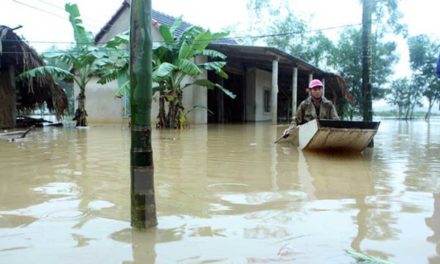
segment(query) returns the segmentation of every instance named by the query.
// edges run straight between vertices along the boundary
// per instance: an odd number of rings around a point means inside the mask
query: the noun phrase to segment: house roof
[[[121,6],[106,24],[98,33],[95,38],[95,43],[98,43],[109,30],[122,14],[126,10],[130,10],[130,0],[124,0]],[[175,22],[177,18],[168,15],[158,11],[152,9],[152,23],[154,24],[158,23],[160,25],[172,26],[174,22]],[[183,20],[181,24],[174,32],[174,36],[178,36],[182,35],[185,30],[195,25],[189,23],[184,21]],[[227,38],[223,39],[217,40],[212,43],[223,44],[238,44],[235,40]]]
[[[314,78],[325,78],[327,87],[335,93],[332,97],[345,98],[349,101],[352,101],[351,96],[348,92],[345,80],[338,75],[330,72],[324,71],[302,60],[276,48],[271,47],[255,46],[233,45],[214,44],[209,44],[209,48],[221,52],[227,56],[227,63],[224,70],[238,74],[243,74],[247,67],[248,68],[255,67],[270,72],[272,71],[273,63],[274,59],[278,61],[278,71],[281,76],[290,76],[294,67],[298,68],[298,71],[303,73],[313,73]]]
[[[47,75],[15,82],[18,93],[19,103],[17,106],[17,110],[31,110],[37,108],[45,103],[49,110],[54,110],[58,116],[62,116],[67,107],[67,97],[63,89],[58,86],[50,75]],[[44,63],[36,51],[29,46],[19,37],[14,33],[13,29],[6,26],[0,25],[0,72],[7,71],[10,65],[14,65],[15,75],[37,67],[44,66]]]
[[[302,60],[276,48],[270,47],[248,46],[239,45],[235,40],[227,38],[210,43],[209,47],[225,54],[228,59],[227,69],[233,70],[237,70],[237,67],[234,67],[234,61],[242,65],[246,64],[247,66],[251,65],[268,71],[272,71],[272,61],[276,58],[279,62],[279,72],[282,74],[288,72],[291,74],[293,67],[297,67],[299,71],[313,73],[315,78],[326,78],[326,86],[332,89],[340,99],[344,97],[351,101],[351,95],[348,93],[344,79],[336,74],[324,71]],[[130,0],[124,0],[122,5],[109,21],[96,36],[95,41],[97,44],[105,34],[110,30],[113,25],[126,9],[130,9]],[[173,24],[176,18],[154,10],[152,10],[153,25],[162,24],[169,26]],[[176,36],[182,34],[185,29],[194,25],[184,22],[175,32]]]

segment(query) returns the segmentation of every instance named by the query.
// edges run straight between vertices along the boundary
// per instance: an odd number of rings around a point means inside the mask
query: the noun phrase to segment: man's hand
[[[288,129],[290,128],[286,129],[283,131],[283,135],[282,136],[283,138],[287,138],[290,134],[290,129]]]

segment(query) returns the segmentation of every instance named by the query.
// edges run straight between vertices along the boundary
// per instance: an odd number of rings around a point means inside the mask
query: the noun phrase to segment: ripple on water
[[[68,129],[58,130],[57,135],[35,130],[36,140],[14,144],[0,141],[0,242],[0,249],[17,258],[5,259],[7,263],[12,263],[23,255],[40,263],[50,263],[37,257],[54,255],[64,257],[81,252],[83,256],[96,258],[88,262],[98,263],[97,258],[111,258],[112,262],[161,263],[218,261],[228,263],[287,262],[293,258],[299,263],[352,263],[352,259],[348,257],[341,260],[342,250],[353,245],[375,256],[386,256],[396,263],[422,263],[439,260],[438,219],[440,197],[431,193],[438,192],[440,167],[440,123],[383,121],[375,140],[375,146],[371,154],[355,158],[324,156],[302,152],[288,144],[272,144],[284,128],[260,123],[253,124],[196,126],[183,131],[166,131],[152,130],[158,226],[145,232],[129,228],[130,178],[129,174],[130,138],[128,130],[106,126],[86,130]],[[32,249],[20,251],[20,247],[29,245]]]
[[[50,195],[67,195],[71,196],[80,194],[79,193],[78,187],[75,183],[67,182],[53,182],[46,185],[34,188],[34,191]]]
[[[92,201],[88,204],[88,208],[92,210],[99,210],[107,208],[110,208],[115,206],[116,205],[112,203],[107,201],[101,200],[94,200],[96,201]]]
[[[287,202],[298,201],[306,199],[307,195],[303,192],[291,191],[286,192],[269,192],[247,193],[221,193],[217,194],[221,200],[226,201],[232,204],[243,205],[260,205],[268,203],[279,202]]]

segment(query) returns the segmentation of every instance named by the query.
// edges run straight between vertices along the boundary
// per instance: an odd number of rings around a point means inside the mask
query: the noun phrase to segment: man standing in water
[[[339,117],[336,111],[336,109],[332,102],[323,96],[323,85],[321,81],[317,79],[313,79],[309,84],[308,91],[310,96],[303,101],[302,101],[297,110],[295,121],[283,132],[283,137],[287,137],[292,129],[296,127],[296,125],[301,125],[305,123],[314,119],[330,119],[339,120]]]

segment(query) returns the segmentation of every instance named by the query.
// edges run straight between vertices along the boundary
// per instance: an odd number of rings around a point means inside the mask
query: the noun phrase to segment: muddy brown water
[[[0,263],[355,263],[355,259],[344,251],[349,249],[396,263],[440,263],[440,120],[404,122],[383,120],[375,139],[375,147],[359,155],[329,154],[303,152],[287,143],[273,144],[285,127],[262,123],[250,124],[197,126],[183,131],[153,131],[153,141],[158,227],[144,231],[132,230],[130,226],[130,184],[129,165],[130,131],[124,126],[92,126],[88,129],[62,128],[45,128],[32,131],[25,140],[14,142],[0,140]]]

